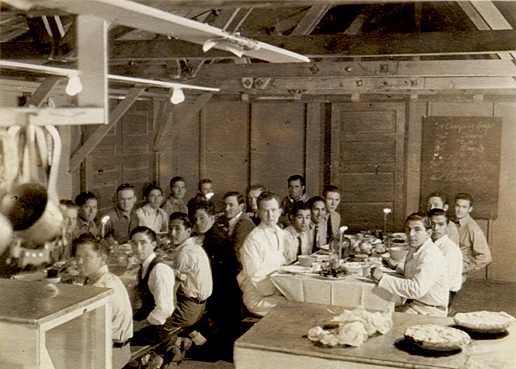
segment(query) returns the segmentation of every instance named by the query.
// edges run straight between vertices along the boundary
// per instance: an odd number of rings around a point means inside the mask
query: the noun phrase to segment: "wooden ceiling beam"
[[[438,32],[432,32],[416,34],[393,34],[327,35],[277,36],[268,36],[254,37],[258,40],[314,57],[337,56],[407,55],[477,54],[494,53],[500,51],[509,51],[516,50],[516,31],[507,31],[488,31],[450,33]],[[133,42],[117,41],[112,45],[110,60],[151,60],[160,59],[164,60],[181,57],[191,58],[196,57],[222,57],[231,54],[221,51],[210,51],[204,54],[198,45],[176,40],[153,40],[149,41]]]
[[[386,77],[382,78],[374,77],[357,77],[353,78],[339,77],[307,77],[305,78],[277,78],[271,79],[265,88],[257,88],[256,84],[249,88],[243,87],[242,80],[226,80],[218,84],[222,92],[257,94],[261,95],[276,94],[289,94],[293,95],[306,94],[323,94],[377,93],[381,92],[396,93],[400,91],[417,93],[429,91],[480,90],[516,89],[516,80],[512,77]]]
[[[213,64],[205,67],[197,78],[201,80],[214,80],[237,79],[247,77],[255,78],[296,77],[302,79],[309,77],[331,77],[335,76],[356,77],[380,77],[393,76],[402,77],[406,76],[410,77],[433,76],[437,77],[460,76],[516,76],[516,65],[511,61],[490,59],[484,60],[424,61],[384,61],[332,62],[310,63],[302,64],[292,63],[277,65],[273,65],[265,63],[258,63],[247,65]]]
[[[406,34],[316,35],[290,36],[262,36],[255,39],[294,51],[312,57],[348,57],[371,56],[395,56],[465,54],[490,54],[500,52],[510,52],[516,50],[516,30],[498,30],[496,31],[481,31],[452,33],[438,32],[428,32],[416,34]],[[232,58],[236,56],[221,50],[213,50],[203,53],[200,46],[189,42],[179,40],[158,39],[139,41],[114,41],[110,46],[110,62],[117,63],[127,61],[173,60],[183,58]],[[2,58],[9,60],[34,60],[41,56],[37,48],[26,42],[8,42],[2,44]]]

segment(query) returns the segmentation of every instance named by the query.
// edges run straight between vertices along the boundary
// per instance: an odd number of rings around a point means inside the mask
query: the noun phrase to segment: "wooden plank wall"
[[[202,176],[212,177],[219,192],[234,190],[243,191],[251,183],[260,181],[283,196],[286,192],[286,178],[291,174],[300,173],[308,176],[308,193],[313,194],[321,191],[324,178],[329,178],[322,170],[329,168],[331,154],[327,134],[331,117],[327,112],[331,104],[288,102],[249,103],[216,100],[210,102],[191,123],[179,131],[171,130],[165,149],[159,153],[159,178],[162,186],[166,188],[171,175],[183,175],[187,180],[188,189],[187,198],[195,194],[198,179]],[[499,210],[498,218],[489,222],[480,220],[489,238],[494,260],[487,275],[490,279],[516,281],[516,269],[513,265],[516,258],[516,228],[513,223],[516,218],[516,145],[516,103],[479,101],[457,102],[411,100],[402,103],[406,110],[406,190],[404,194],[407,214],[420,209],[419,198],[421,141],[421,120],[424,115],[489,116],[501,116],[503,121]],[[106,144],[96,149],[103,155],[91,154],[100,161],[111,159],[113,138],[107,138]],[[125,170],[135,179],[147,172],[149,181],[153,178],[151,163],[145,171],[141,164]],[[98,175],[92,171],[87,174],[96,178],[88,178],[88,182],[99,183]],[[121,177],[115,176],[110,183],[109,195]],[[140,136],[128,138],[128,143],[142,140]],[[146,149],[142,148],[137,157],[144,153]],[[128,124],[126,119],[120,124]],[[147,108],[152,111],[150,103]]]

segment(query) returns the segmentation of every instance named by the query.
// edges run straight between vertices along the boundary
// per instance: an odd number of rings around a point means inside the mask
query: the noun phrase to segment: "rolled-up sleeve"
[[[148,322],[153,325],[162,325],[173,314],[175,307],[175,275],[173,270],[167,265],[159,262],[154,268],[149,276],[149,283],[148,281],[149,288],[154,298],[155,306],[147,318]]]

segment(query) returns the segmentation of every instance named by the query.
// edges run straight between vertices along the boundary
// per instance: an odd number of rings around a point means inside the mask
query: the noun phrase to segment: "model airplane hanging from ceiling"
[[[302,62],[310,62],[309,57],[265,43],[227,32],[221,29],[151,7],[127,0],[5,0],[5,2],[17,8],[28,11],[40,8],[55,9],[75,14],[86,14],[98,17],[115,24],[122,25],[172,37],[178,39],[202,45],[205,51],[213,48],[228,51],[238,56],[245,56],[275,63]]]

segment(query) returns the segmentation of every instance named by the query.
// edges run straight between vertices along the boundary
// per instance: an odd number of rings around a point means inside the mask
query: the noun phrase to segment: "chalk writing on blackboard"
[[[471,192],[475,199],[475,215],[480,218],[496,218],[499,181],[501,129],[502,125],[501,118],[477,117],[435,117],[423,118],[422,165],[421,180],[421,196],[422,200],[430,193],[434,191],[442,191],[452,198],[457,192]]]

